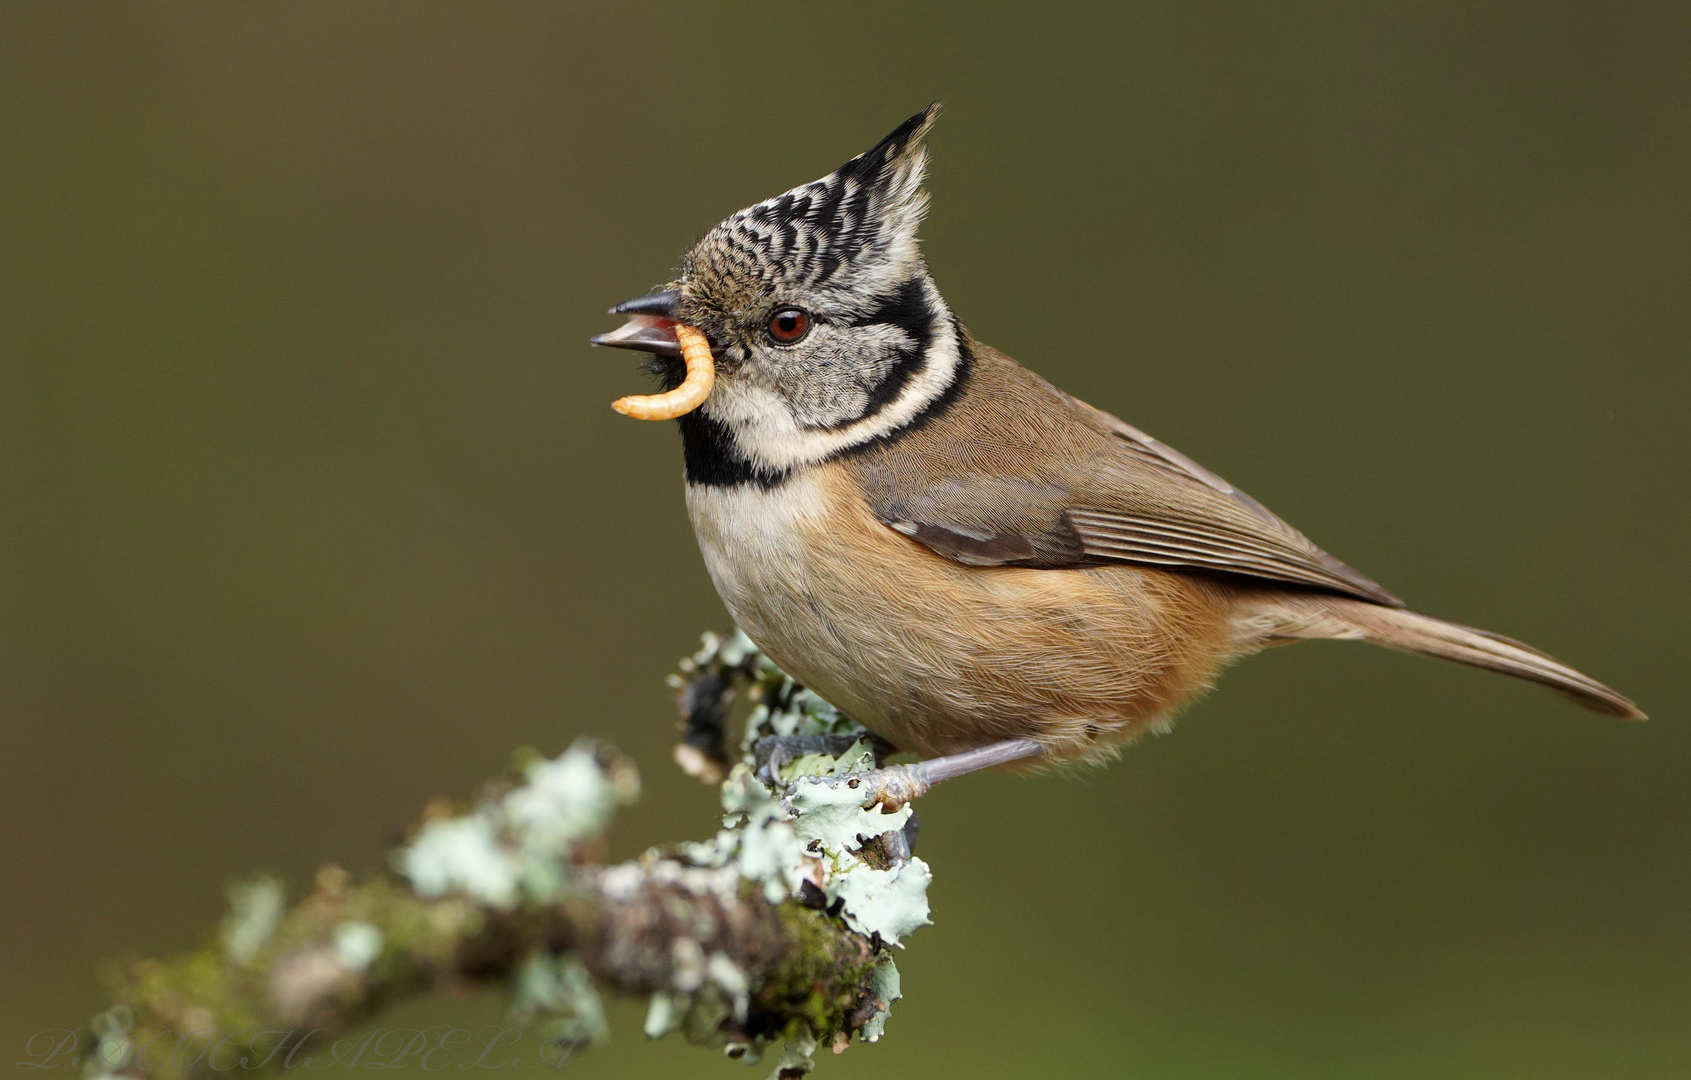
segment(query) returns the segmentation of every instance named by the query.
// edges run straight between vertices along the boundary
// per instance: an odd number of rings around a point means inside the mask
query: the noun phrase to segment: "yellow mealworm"
[[[678,387],[663,394],[628,396],[614,401],[611,406],[618,412],[639,420],[668,420],[687,414],[702,405],[712,390],[715,377],[713,360],[708,340],[702,332],[689,325],[677,323],[673,328],[681,350],[686,369],[685,379]]]

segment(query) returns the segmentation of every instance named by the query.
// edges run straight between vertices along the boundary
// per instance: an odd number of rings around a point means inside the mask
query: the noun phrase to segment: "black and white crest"
[[[787,288],[847,299],[877,295],[916,273],[921,265],[916,233],[928,201],[921,187],[927,162],[922,140],[937,117],[940,106],[936,102],[901,125],[875,146],[826,176],[729,216],[701,240],[687,255],[682,277],[694,285],[694,298],[728,310],[747,304],[746,287]]]

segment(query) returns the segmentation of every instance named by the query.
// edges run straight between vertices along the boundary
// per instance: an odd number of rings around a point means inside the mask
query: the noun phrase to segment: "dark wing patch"
[[[885,522],[890,528],[919,542],[936,552],[965,565],[978,566],[1027,565],[1038,562],[1038,555],[1033,541],[1024,536],[1000,534],[957,527],[947,527],[925,522],[890,520]]]
[[[1049,568],[1085,565],[1089,560],[1082,537],[1063,519],[1070,494],[1066,487],[1005,477],[979,476],[952,477],[913,490],[886,469],[868,468],[859,473],[866,497],[877,516],[885,525],[951,559],[972,566],[1010,565]]]

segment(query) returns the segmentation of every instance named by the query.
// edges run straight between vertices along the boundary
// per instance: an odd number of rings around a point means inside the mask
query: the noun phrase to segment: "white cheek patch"
[[[751,462],[775,473],[814,463],[908,425],[948,389],[956,377],[961,353],[953,322],[942,316],[936,322],[923,362],[894,399],[870,417],[826,431],[807,427],[778,389],[749,379],[723,379],[701,410],[732,430],[739,448]],[[909,341],[896,327],[885,327],[894,337]]]
[[[760,356],[757,361],[766,378],[788,402],[796,422],[806,429],[834,429],[867,412],[872,394],[887,378],[913,344],[911,336],[898,327],[884,324],[862,327],[840,327],[826,324],[817,328],[806,348],[788,354],[776,349]]]

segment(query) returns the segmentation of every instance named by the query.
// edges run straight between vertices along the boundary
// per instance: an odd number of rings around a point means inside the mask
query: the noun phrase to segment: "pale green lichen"
[[[748,716],[741,749],[748,755],[758,740],[768,736],[799,736],[832,735],[868,736],[867,730],[818,695],[799,685],[760,656],[753,665],[759,673],[753,689],[755,698],[761,699]],[[747,662],[743,655],[740,663]]]
[[[765,899],[776,904],[799,890],[807,870],[804,842],[790,822],[769,820],[756,824],[748,825],[740,831],[738,866],[742,878],[760,884]]]
[[[361,920],[347,920],[337,925],[333,932],[333,943],[337,957],[348,970],[356,972],[363,971],[380,956],[385,937],[379,928]]]
[[[861,863],[845,869],[831,879],[825,890],[830,899],[841,899],[847,924],[864,935],[879,934],[882,941],[900,946],[904,937],[931,921],[927,890],[932,878],[931,870],[922,859],[912,857],[901,865],[883,870]]]
[[[814,1056],[819,1044],[813,1032],[804,1029],[786,1038],[782,1044],[782,1053],[769,1080],[795,1080],[812,1070],[815,1065]]]
[[[708,633],[702,636],[702,653],[713,653],[726,665],[737,667],[743,664],[747,657],[755,655],[762,661],[761,652],[746,634],[737,626],[727,639],[719,641],[716,635]],[[768,665],[772,670],[774,665]]]
[[[721,990],[732,1006],[732,1013],[737,1019],[744,1020],[748,1010],[750,984],[746,975],[729,956],[721,952],[714,952],[707,959],[706,974],[711,984]]]
[[[545,1016],[544,1036],[559,1043],[596,1043],[608,1038],[609,1029],[602,1003],[585,966],[575,956],[535,952],[526,957],[516,976],[512,1007],[512,1016],[524,1025]]]
[[[412,843],[395,854],[394,864],[422,897],[434,899],[456,891],[488,906],[508,911],[524,900],[541,905],[557,899],[566,883],[574,846],[601,836],[617,806],[633,802],[638,796],[638,778],[631,766],[617,758],[608,766],[599,760],[597,745],[589,740],[579,740],[557,758],[531,760],[524,769],[525,781],[498,798],[485,799],[469,813],[430,821],[421,828]]]
[[[861,1034],[864,1041],[875,1042],[880,1038],[890,1014],[891,1003],[901,997],[900,976],[892,957],[886,953],[878,957],[871,979],[870,993],[877,1006],[876,1014],[863,1026]]]
[[[932,875],[926,864],[915,857],[891,867],[874,867],[861,856],[864,842],[904,828],[912,813],[908,806],[888,814],[879,807],[862,808],[863,794],[849,786],[805,777],[797,780],[783,802],[754,778],[748,765],[740,763],[721,786],[726,828],[713,841],[688,846],[685,853],[708,866],[734,865],[745,880],[755,883],[770,902],[801,895],[803,882],[810,881],[831,901],[841,899],[845,921],[857,932],[895,944],[930,919],[926,891]],[[859,743],[839,759],[860,767],[871,762]]]
[[[523,766],[524,782],[497,796],[486,797],[468,813],[429,821],[393,860],[418,895],[430,900],[458,892],[483,905],[508,912],[525,904],[538,909],[558,899],[568,883],[576,847],[603,835],[617,806],[638,797],[638,776],[622,758],[604,762],[595,743],[581,739],[556,758],[534,758]],[[598,1042],[608,1034],[603,1007],[587,969],[574,954],[536,951],[527,956],[515,973],[512,1010],[521,1019],[545,1018],[545,1035],[560,1043]],[[382,949],[379,931],[373,941],[347,923],[336,930],[335,947],[352,971],[372,962]]]
[[[903,829],[913,812],[907,805],[892,813],[886,813],[879,806],[863,809],[864,794],[848,785],[823,783],[813,778],[802,778],[796,782],[788,801],[794,814],[794,829],[805,843],[815,842],[838,859],[838,853],[859,851],[865,839],[872,839],[886,833]]]
[[[749,764],[743,762],[736,765],[721,786],[720,797],[724,812],[723,825],[728,828],[759,821],[783,818],[787,816],[777,796],[756,779]]]
[[[697,865],[721,868],[733,863],[743,879],[756,884],[768,902],[777,904],[798,889],[804,867],[804,847],[778,799],[753,777],[749,765],[738,763],[723,784],[721,795],[725,827],[710,841],[681,844],[678,852]]]
[[[618,805],[633,802],[638,796],[637,780],[619,790],[616,781],[597,759],[593,743],[580,740],[556,758],[533,761],[526,769],[526,783],[506,794],[501,807],[511,830],[526,851],[546,856],[603,833]]]
[[[423,826],[412,843],[395,855],[396,868],[409,878],[417,894],[427,899],[436,899],[456,890],[479,902],[500,909],[512,909],[519,897],[523,869],[516,855],[502,840],[499,818],[485,806],[476,813],[432,821]]]
[[[799,686],[755,654],[755,647],[739,633],[725,641],[708,634],[700,651],[682,664],[683,673],[751,671],[754,703],[742,742],[742,758],[721,784],[724,829],[709,841],[681,845],[677,853],[697,866],[733,870],[772,903],[803,896],[808,882],[853,931],[873,941],[896,945],[930,919],[927,892],[932,870],[921,859],[895,857],[901,844],[871,843],[904,829],[912,814],[907,806],[889,814],[876,805],[866,809],[862,792],[836,779],[875,768],[869,733],[819,696]],[[653,997],[645,1028],[654,1038],[680,1028],[696,1038],[714,1015],[729,1016],[732,996],[719,980],[697,980],[699,987],[684,985],[680,973],[689,965],[677,964],[676,986]],[[759,740],[768,737],[847,736],[855,741],[841,754],[808,753],[779,766],[775,780],[781,791],[772,791],[753,773],[753,752]],[[774,1076],[795,1078],[812,1068],[817,1032],[840,1032],[845,1015],[817,1001],[814,1025],[800,1025],[779,1038],[784,1050]],[[867,1001],[873,1003],[874,1013],[862,1025],[862,1037],[873,1042],[882,1035],[892,1002],[899,997],[898,973],[889,956],[881,953],[865,973]],[[727,1044],[732,1056],[758,1061],[771,1040],[756,1038]],[[859,1008],[856,998],[844,1009]]]
[[[120,1075],[119,1071],[129,1065],[133,1055],[134,1042],[132,1036],[135,1018],[133,1011],[127,1006],[117,1005],[96,1016],[90,1024],[93,1037],[81,1062],[81,1070],[84,1080],[112,1080]]]
[[[685,1013],[684,1002],[678,1002],[676,997],[665,991],[659,991],[652,994],[649,1000],[647,1015],[643,1026],[644,1034],[651,1039],[658,1039],[676,1030],[681,1026]]]
[[[221,923],[220,936],[227,954],[238,964],[246,964],[253,959],[274,934],[285,909],[284,888],[276,878],[265,876],[251,881],[231,884],[227,890],[232,912]]]
[[[803,755],[783,765],[780,771],[781,779],[790,782],[803,777],[829,776],[865,772],[875,767],[873,754],[866,741],[860,738],[837,758],[824,753],[816,753]]]

